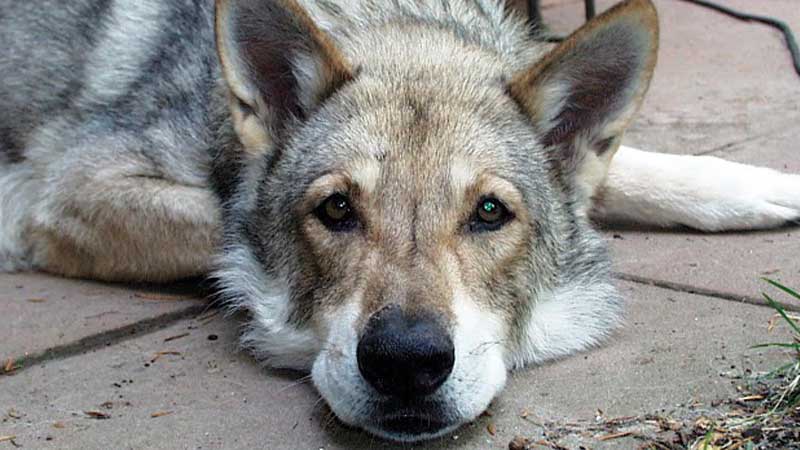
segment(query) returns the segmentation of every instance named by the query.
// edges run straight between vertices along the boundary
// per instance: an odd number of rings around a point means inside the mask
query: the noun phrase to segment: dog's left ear
[[[658,22],[656,12],[650,0],[626,0],[591,21],[570,36],[536,64],[514,77],[509,86],[510,94],[530,116],[543,144],[556,154],[553,159],[560,163],[559,170],[572,178],[588,197],[606,176],[608,163],[619,145],[623,132],[639,108],[650,81],[655,66],[658,43]]]
[[[317,27],[310,15],[294,0],[216,0],[216,30],[217,48],[224,76],[232,96],[231,107],[235,129],[248,155],[258,155],[268,151],[276,139],[280,139],[293,121],[305,118],[329,96],[353,77],[353,71],[331,39]]]

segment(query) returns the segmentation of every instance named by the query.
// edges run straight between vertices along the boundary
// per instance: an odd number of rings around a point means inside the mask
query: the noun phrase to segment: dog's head
[[[392,439],[411,441],[440,435],[479,415],[502,388],[509,368],[557,357],[594,345],[612,329],[621,315],[619,297],[611,284],[604,244],[587,224],[586,207],[647,87],[655,59],[658,26],[649,0],[630,0],[599,17],[544,56],[500,10],[484,24],[511,36],[500,41],[416,18],[373,20],[328,11],[348,27],[320,24],[293,0],[220,0],[217,12],[218,49],[228,87],[235,144],[222,145],[212,174],[223,201],[225,238],[218,275],[224,291],[235,305],[248,309],[253,318],[243,337],[244,343],[270,366],[310,369],[316,386],[340,420]],[[515,49],[501,48],[516,36]]]

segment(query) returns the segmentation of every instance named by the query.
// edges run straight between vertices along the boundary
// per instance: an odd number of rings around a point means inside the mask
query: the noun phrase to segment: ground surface
[[[263,371],[247,356],[235,351],[236,318],[225,319],[179,287],[167,291],[150,287],[122,287],[33,275],[0,275],[0,357],[11,373],[0,377],[0,447],[79,449],[203,448],[332,449],[392,447],[340,426],[331,417],[311,386],[294,375]],[[630,436],[603,440],[613,429],[595,426],[620,417],[639,426],[656,423],[653,416],[690,420],[713,411],[719,401],[736,397],[742,375],[773,367],[784,355],[771,351],[749,349],[753,344],[781,339],[780,332],[767,333],[771,310],[755,304],[765,287],[758,277],[768,275],[794,286],[800,286],[800,228],[755,233],[711,235],[680,231],[608,230],[621,288],[630,304],[627,327],[602,349],[515,374],[486,416],[450,437],[419,448],[506,448],[514,436],[599,448],[634,448],[641,443]],[[677,0],[659,0],[663,37],[659,64],[651,92],[626,142],[648,150],[692,154],[711,154],[800,173],[800,78],[793,72],[780,35],[768,27],[741,23]],[[739,8],[780,17],[800,32],[800,11],[795,0],[747,1],[724,2]],[[546,20],[557,30],[567,31],[579,23],[582,1],[544,1]]]

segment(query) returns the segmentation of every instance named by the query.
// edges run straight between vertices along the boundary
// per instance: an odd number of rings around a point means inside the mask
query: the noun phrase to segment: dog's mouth
[[[402,414],[394,414],[386,417],[379,421],[379,427],[386,431],[393,434],[408,435],[434,435],[452,426],[452,423],[445,421],[440,417],[435,417],[430,414],[404,413]]]
[[[412,442],[431,439],[444,435],[458,427],[462,423],[454,421],[437,409],[419,408],[403,408],[376,414],[371,424],[366,427],[372,433],[387,439],[398,441]]]

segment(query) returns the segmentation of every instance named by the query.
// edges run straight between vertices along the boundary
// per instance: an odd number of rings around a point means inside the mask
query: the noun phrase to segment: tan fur
[[[410,312],[434,312],[444,320],[453,321],[452,302],[457,288],[466,291],[486,308],[502,312],[505,306],[492,300],[497,296],[488,289],[500,286],[518,270],[531,232],[531,221],[521,195],[511,183],[492,174],[489,158],[463,155],[452,158],[419,158],[419,154],[409,152],[400,155],[391,168],[378,169],[366,177],[367,181],[385,189],[376,193],[374,187],[353,182],[355,177],[365,177],[361,172],[328,174],[312,184],[301,207],[306,213],[334,192],[347,192],[365,232],[345,237],[333,236],[312,216],[308,216],[303,229],[313,263],[306,278],[311,282],[322,278],[330,288],[322,303],[334,305],[350,299],[353,292],[360,292],[363,299],[360,324],[363,328],[369,316],[389,304],[398,304]],[[482,236],[472,236],[464,228],[482,197],[490,195],[499,198],[515,213],[516,219],[502,230]],[[443,166],[458,167],[459,177],[441,177]],[[429,177],[437,177],[444,190],[432,193]],[[394,201],[386,202],[388,186],[402,193]],[[413,198],[428,199],[416,208],[405,207]],[[433,142],[419,150],[436,152],[437,144]],[[440,112],[444,116],[430,123],[452,123],[443,119],[452,113]],[[425,140],[418,129],[412,132],[420,142]],[[436,130],[427,130],[433,135],[442,135]],[[328,313],[326,307],[318,313],[323,316]],[[420,161],[428,167],[420,167]]]
[[[103,181],[84,187],[93,193],[89,196],[76,191],[70,203],[65,206],[58,223],[52,223],[48,217],[35,217],[27,231],[33,240],[33,259],[37,267],[49,272],[66,276],[111,281],[140,281],[157,282],[207,274],[212,266],[212,259],[219,237],[219,220],[216,206],[210,191],[205,188],[182,186],[162,180],[143,178],[109,180],[114,185],[103,186]]]

